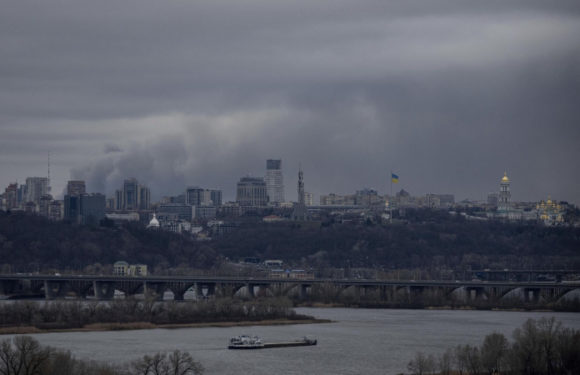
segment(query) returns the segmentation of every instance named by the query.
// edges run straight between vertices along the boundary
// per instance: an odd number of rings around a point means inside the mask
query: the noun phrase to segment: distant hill
[[[439,267],[457,269],[481,269],[485,268],[504,269],[555,268],[580,269],[580,229],[567,227],[547,227],[543,225],[492,221],[470,221],[460,216],[454,216],[442,211],[418,210],[409,212],[405,220],[389,225],[366,223],[361,224],[325,222],[318,226],[294,224],[262,224],[244,227],[225,238],[219,239],[211,244],[219,253],[231,259],[238,259],[249,255],[267,259],[279,259],[296,262],[315,267],[376,267],[388,269]]]
[[[99,273],[98,264],[109,265],[119,260],[150,265],[150,269],[165,270],[171,268],[208,269],[221,266],[226,258],[235,261],[248,257],[283,260],[289,266],[319,269],[329,268],[430,269],[504,269],[555,268],[580,269],[580,228],[548,227],[537,225],[488,221],[469,221],[460,216],[453,216],[441,211],[419,210],[408,212],[404,220],[390,225],[366,223],[337,223],[328,218],[319,223],[262,223],[244,224],[231,234],[206,242],[198,242],[174,233],[147,230],[137,224],[121,227],[99,227],[77,226],[62,222],[51,222],[41,217],[21,214],[0,213],[0,272],[32,272],[45,270],[80,271],[89,267],[90,271]]]
[[[182,264],[197,268],[209,268],[215,265],[219,256],[209,247],[175,233],[146,230],[137,224],[123,227],[97,227],[73,225],[63,222],[52,222],[42,217],[29,215],[0,213],[0,272],[31,272],[54,269],[61,270],[80,271],[88,266],[96,264],[111,264],[119,260],[125,260],[134,263],[144,263],[150,266],[159,265],[167,267]]]

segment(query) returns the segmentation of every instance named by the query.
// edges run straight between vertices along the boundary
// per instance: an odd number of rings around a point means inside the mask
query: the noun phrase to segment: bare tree
[[[450,375],[452,369],[452,365],[454,357],[453,353],[451,349],[447,349],[439,358],[438,363],[439,367],[440,375]]]
[[[189,353],[176,350],[168,356],[168,360],[170,364],[170,375],[199,375],[203,373],[203,368],[200,363],[196,362]]]
[[[557,338],[561,332],[561,323],[556,321],[554,317],[549,318],[542,318],[537,321],[538,332],[539,332],[540,349],[544,358],[545,370],[547,375],[551,375],[556,373],[557,359]]]
[[[505,361],[509,348],[508,342],[505,336],[499,333],[493,333],[485,337],[481,349],[481,363],[484,368],[491,374],[496,371],[500,373]]]
[[[52,351],[51,347],[43,347],[34,339],[28,336],[18,336],[10,340],[4,340],[0,346],[0,374],[5,375],[38,375],[42,373],[43,367],[48,364]]]
[[[432,354],[428,356],[421,352],[416,352],[415,358],[408,363],[407,367],[410,372],[415,375],[421,375],[430,373],[434,371],[435,367],[435,360]]]
[[[458,344],[458,346],[454,348],[454,358],[457,370],[458,370],[460,375],[464,373],[462,372],[467,368],[468,364],[468,361],[462,346]]]
[[[195,361],[189,353],[176,350],[169,355],[166,353],[158,353],[152,356],[145,355],[142,359],[133,362],[132,366],[133,372],[130,373],[133,375],[202,375],[204,370],[199,362]]]

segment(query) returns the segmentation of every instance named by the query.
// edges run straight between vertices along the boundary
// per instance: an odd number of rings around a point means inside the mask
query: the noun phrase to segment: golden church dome
[[[504,175],[501,180],[502,183],[507,183],[509,182],[509,178],[507,176],[507,172],[504,172]]]

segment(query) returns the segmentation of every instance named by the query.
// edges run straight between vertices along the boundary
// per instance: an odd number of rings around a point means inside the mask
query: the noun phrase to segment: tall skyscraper
[[[141,210],[148,210],[150,207],[151,196],[149,188],[141,185],[139,185],[138,190],[138,196],[137,200],[138,204],[138,208]]]
[[[265,181],[267,186],[267,192],[269,199],[269,203],[280,203],[285,201],[284,192],[283,176],[281,166],[281,159],[268,159],[266,165],[267,168],[266,173]]]
[[[123,188],[123,209],[128,210],[138,210],[138,202],[139,188],[137,180],[135,178],[131,178],[124,181]]]
[[[268,198],[266,184],[263,178],[251,177],[242,177],[237,184],[237,190],[236,201],[242,206],[266,206],[268,202]]]
[[[26,195],[25,202],[33,202],[38,205],[40,203],[40,199],[43,195],[47,195],[49,193],[48,184],[48,178],[44,177],[28,177],[26,180]]]
[[[67,184],[67,195],[76,196],[78,196],[86,193],[86,190],[85,181],[81,180],[69,180]]]
[[[139,210],[148,210],[150,207],[151,194],[149,188],[143,185],[140,185],[135,178],[131,178],[124,181],[122,190],[115,191],[114,210],[120,210],[134,211]]]

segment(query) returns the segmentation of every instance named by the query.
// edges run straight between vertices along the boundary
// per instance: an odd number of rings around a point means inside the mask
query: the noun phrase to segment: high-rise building
[[[146,210],[150,209],[150,191],[148,187],[139,184],[135,178],[131,178],[124,181],[122,190],[115,191],[114,210],[124,210],[129,211]]]
[[[40,199],[38,205],[38,214],[45,217],[49,218],[49,212],[50,206],[53,200],[51,195],[49,194],[44,194]]]
[[[123,210],[137,210],[139,207],[138,203],[139,187],[137,180],[133,178],[124,181],[123,188]]]
[[[139,184],[138,193],[138,198],[137,200],[138,204],[138,208],[141,210],[146,210],[150,209],[150,204],[151,198],[150,189],[147,187],[140,185]]]
[[[48,183],[48,178],[44,177],[28,177],[26,180],[26,193],[25,202],[33,202],[39,205],[40,199],[43,195],[49,194]]]
[[[73,223],[78,223],[79,218],[80,214],[80,195],[65,195],[63,200],[64,208],[64,219]]]
[[[18,207],[22,207],[25,202],[26,197],[27,193],[27,188],[26,184],[21,184],[18,188],[18,190],[17,195],[18,193],[17,199],[18,203]]]
[[[17,183],[12,183],[14,184],[9,184],[7,188],[6,187],[4,195],[5,203],[5,209],[8,210],[14,209],[19,207],[18,191],[18,187]]]
[[[94,225],[99,224],[100,220],[105,219],[105,210],[106,200],[105,195],[97,193],[93,194],[86,194],[80,195],[80,211],[79,220],[81,224],[92,224]]]
[[[81,180],[69,180],[67,184],[67,195],[76,196],[78,196],[86,193],[85,181]]]
[[[185,194],[185,203],[192,206],[220,206],[222,203],[222,191],[213,189],[206,189],[195,186],[196,187],[187,187]]]
[[[118,211],[123,210],[123,191],[121,190],[116,190],[115,192],[114,203],[114,207],[113,209]]]
[[[237,184],[237,190],[236,201],[242,206],[266,206],[268,202],[268,199],[266,183],[263,178],[253,177],[242,177]]]
[[[265,180],[267,187],[267,192],[270,203],[280,203],[285,201],[284,192],[283,176],[281,166],[281,159],[268,159],[266,165],[267,168],[266,173]]]
[[[55,200],[53,200],[50,204],[48,217],[49,219],[54,221],[58,221],[63,219],[64,212],[63,211],[63,201]]]
[[[185,196],[185,203],[192,206],[201,206],[204,200],[204,191],[205,189],[195,186],[193,187],[189,187],[186,189]]]
[[[211,189],[210,192],[210,196],[212,203],[212,205],[217,207],[222,205],[222,191],[220,190]]]
[[[498,212],[505,212],[509,211],[511,204],[510,179],[507,176],[507,172],[505,172],[500,182],[500,189],[498,197]]]

